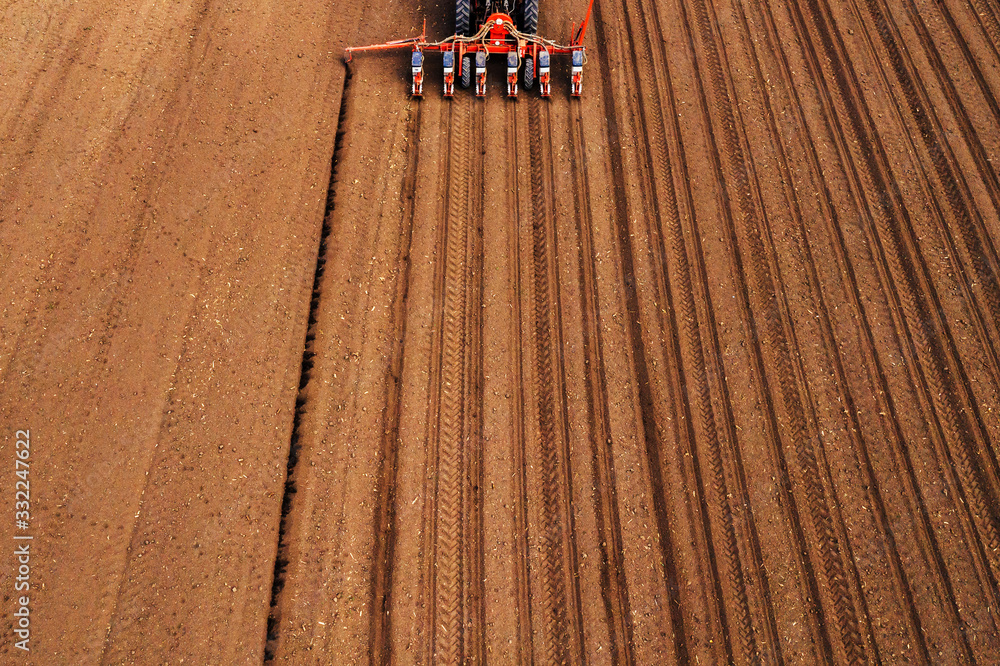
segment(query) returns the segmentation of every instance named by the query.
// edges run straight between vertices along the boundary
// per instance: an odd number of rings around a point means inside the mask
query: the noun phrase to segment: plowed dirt
[[[1,563],[3,659],[43,663],[738,663],[1000,663],[1000,174],[1000,7],[992,0],[596,0],[582,100],[568,97],[568,66],[556,61],[553,99],[505,99],[501,64],[493,63],[486,100],[463,90],[443,100],[436,56],[430,55],[423,100],[409,98],[407,53],[359,56],[345,69],[342,47],[414,35],[426,14],[431,37],[451,33],[452,5],[389,0],[374,8],[358,0],[114,4],[87,0],[66,4],[8,3],[0,23],[0,453],[11,514],[0,521],[3,552],[12,553],[15,534],[32,536],[31,653],[14,647],[14,556]],[[14,526],[15,430],[31,429],[31,525]],[[542,3],[539,33],[564,42],[586,5]]]

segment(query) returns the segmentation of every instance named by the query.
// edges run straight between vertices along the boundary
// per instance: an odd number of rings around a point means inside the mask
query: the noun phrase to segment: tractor
[[[573,35],[569,45],[563,45],[537,36],[538,0],[455,0],[455,34],[439,41],[429,42],[426,37],[426,19],[421,36],[378,44],[345,48],[345,62],[350,62],[355,52],[411,48],[411,94],[420,98],[423,94],[425,54],[429,52],[442,52],[443,94],[447,99],[453,96],[456,81],[463,88],[474,87],[476,97],[485,97],[487,64],[490,55],[502,55],[506,58],[507,96],[515,99],[518,94],[518,72],[523,69],[523,88],[530,91],[537,81],[541,97],[551,97],[550,67],[552,55],[569,55],[571,60],[570,96],[581,97],[583,71],[586,55],[583,39],[593,5],[591,0],[585,18]]]

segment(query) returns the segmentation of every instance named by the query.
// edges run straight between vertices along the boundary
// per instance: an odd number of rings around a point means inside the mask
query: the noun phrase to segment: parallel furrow
[[[866,654],[857,611],[848,580],[849,563],[842,552],[830,507],[830,502],[823,481],[803,398],[800,392],[787,332],[790,328],[777,297],[778,292],[762,239],[762,222],[751,188],[751,180],[738,130],[720,45],[713,29],[716,19],[704,0],[696,0],[692,3],[710,75],[715,108],[721,116],[719,120],[726,159],[726,180],[735,192],[750,262],[750,274],[753,288],[763,301],[757,310],[762,315],[765,340],[773,351],[773,365],[788,418],[787,432],[792,443],[799,469],[797,475],[803,488],[810,520],[841,643],[848,661],[856,664],[865,660]],[[728,221],[733,240],[740,236],[730,215]],[[740,274],[745,270],[738,257],[735,262]]]
[[[969,0],[973,12],[985,35],[986,35],[994,53],[1000,57],[1000,24],[994,4],[986,0]]]
[[[434,654],[437,661],[444,664],[458,664],[463,662],[463,577],[467,574],[462,551],[467,536],[463,531],[465,459],[464,442],[464,423],[466,376],[465,358],[467,293],[469,289],[467,263],[469,184],[472,116],[466,104],[455,104],[451,111],[450,159],[445,260],[445,290],[443,308],[440,401],[437,430],[437,483],[435,541],[435,585]]]
[[[648,200],[657,202],[647,220],[650,236],[655,239],[663,239],[665,226],[673,240],[674,259],[680,261],[677,290],[681,293],[682,325],[686,342],[693,347],[693,364],[696,377],[695,402],[701,418],[699,424],[708,444],[708,465],[711,475],[707,491],[700,469],[701,465],[693,432],[685,428],[684,452],[690,455],[695,471],[705,529],[709,539],[722,542],[717,551],[708,554],[712,566],[710,574],[720,605],[727,597],[731,603],[717,609],[723,627],[727,660],[732,660],[734,651],[730,620],[736,621],[737,650],[742,659],[752,660],[757,651],[753,635],[748,602],[729,502],[709,395],[688,263],[684,249],[671,160],[666,138],[665,114],[659,92],[662,87],[670,88],[670,76],[667,62],[662,52],[654,53],[652,44],[665,42],[655,9],[640,2],[638,15],[644,27],[632,47],[638,65],[636,74],[640,89],[650,92],[638,109],[648,148],[644,161],[649,166],[641,182],[649,192]],[[661,340],[673,340],[677,326],[663,243],[655,244],[656,298]],[[675,384],[686,399],[689,385],[681,362],[673,362]],[[685,400],[683,422],[691,424],[690,400]],[[722,523],[722,534],[715,536],[713,526]],[[728,583],[728,595],[723,594],[719,586]],[[722,558],[721,575],[717,561],[718,557]],[[630,30],[630,37],[637,38],[635,32]]]
[[[548,235],[551,218],[545,185],[544,150],[542,145],[540,99],[532,97],[529,102],[529,151],[530,155],[532,228],[535,372],[534,373],[542,458],[542,525],[541,552],[544,563],[543,634],[543,651],[546,663],[560,664],[568,662],[567,592],[565,585],[565,556],[562,537],[568,529],[568,518],[561,505],[561,438],[558,429],[554,390],[552,345],[554,341],[550,321],[552,306],[550,287],[553,269],[549,261]]]
[[[464,663],[483,663],[486,652],[484,532],[483,489],[484,485],[483,417],[484,401],[484,354],[483,345],[484,307],[483,298],[485,289],[483,228],[484,210],[484,184],[486,177],[484,114],[474,112],[469,150],[474,155],[467,207],[467,282],[465,358],[466,370],[463,439],[465,443],[464,495],[465,517],[463,553],[466,563],[463,569],[463,601]]]
[[[907,14],[917,31],[929,60],[933,66],[935,75],[946,95],[950,107],[960,123],[964,135],[975,160],[982,180],[988,191],[995,209],[1000,209],[1000,183],[998,179],[997,168],[992,165],[978,132],[974,128],[965,105],[938,47],[939,40],[935,40],[920,10],[912,0],[906,4]],[[942,1],[938,6],[951,35],[953,43],[961,52],[965,63],[976,84],[994,122],[1000,124],[1000,104],[987,80],[981,61],[973,52],[948,4]],[[1000,61],[1000,53],[993,47],[993,55]],[[888,7],[883,4],[883,10],[888,12]]]
[[[806,4],[818,32],[819,40],[830,63],[837,94],[850,125],[849,145],[860,153],[859,160],[865,168],[859,170],[862,190],[868,193],[873,220],[872,242],[892,286],[887,291],[901,321],[900,329],[910,357],[917,360],[914,379],[931,409],[931,416],[948,470],[955,469],[960,482],[955,488],[962,498],[960,509],[970,514],[970,522],[981,537],[971,539],[971,544],[984,566],[984,590],[995,599],[997,569],[1000,565],[996,510],[999,506],[990,468],[976,464],[973,451],[988,449],[983,441],[982,424],[975,401],[969,398],[951,332],[940,316],[940,304],[926,264],[915,247],[911,221],[887,158],[885,149],[877,133],[839,35],[831,31],[827,12],[823,11],[816,0],[809,0]]]
[[[756,642],[734,518],[737,507],[748,505],[747,497],[731,493],[726,477],[715,412],[712,405],[697,314],[690,266],[678,209],[671,157],[666,135],[669,126],[674,128],[674,140],[679,143],[679,133],[673,121],[668,127],[665,117],[675,118],[672,103],[665,112],[658,90],[665,89],[669,99],[673,99],[672,84],[662,28],[655,8],[643,6],[637,15],[643,17],[645,29],[640,31],[640,37],[632,43],[639,89],[651,91],[639,109],[643,128],[648,138],[645,162],[651,166],[642,182],[650,191],[649,200],[658,202],[648,219],[651,238],[664,240],[655,244],[657,260],[659,304],[661,335],[670,340],[676,324],[664,322],[664,316],[673,322],[675,310],[669,285],[665,283],[667,266],[675,266],[681,325],[686,349],[690,350],[690,377],[679,367],[678,384],[683,392],[691,395],[698,418],[684,420],[696,423],[704,441],[709,475],[707,488],[698,471],[702,510],[707,512],[706,528],[721,563],[713,573],[716,584],[726,584],[727,594],[719,594],[719,600],[729,600],[719,612],[726,632],[726,649],[730,660],[734,651],[740,655],[740,661],[755,662],[761,657]],[[700,468],[698,451],[688,446],[696,470]],[[670,260],[664,247],[669,242]],[[730,635],[734,626],[736,637],[735,642]],[[680,169],[684,170],[683,160],[679,160]],[[637,38],[633,30],[629,36]],[[654,53],[654,44],[660,49]]]
[[[892,396],[884,367],[878,354],[872,326],[862,302],[859,279],[850,260],[843,229],[838,223],[832,195],[824,179],[824,200],[829,214],[831,236],[836,239],[837,261],[851,288],[849,292],[854,310],[863,324],[860,328],[868,344],[863,347],[868,368],[872,371],[873,381],[881,389],[874,394],[879,400],[879,411],[886,416],[889,424],[890,442],[903,468],[902,478],[916,507],[922,529],[918,536],[928,553],[932,569],[940,576],[946,590],[946,600],[950,605],[951,615],[957,626],[959,615],[949,574],[930,519],[930,512],[924,499]],[[827,128],[834,140],[843,165],[856,188],[860,187],[861,179],[850,151],[850,146],[858,142],[841,125],[831,92],[822,73],[821,63],[824,59],[815,49],[814,43],[823,43],[808,35],[804,20],[797,6],[793,6],[792,14],[810,71],[825,112],[823,117]],[[783,41],[778,34],[770,3],[760,1],[758,5],[772,36],[772,45],[782,56],[782,62],[787,80],[793,81],[790,67],[781,48]],[[815,148],[815,142],[809,142],[809,157],[815,173],[823,173],[823,167]],[[793,84],[791,89],[802,127],[808,127],[802,114],[803,105]],[[960,634],[965,652],[971,662],[971,649],[963,630]],[[864,205],[863,195],[859,194],[860,212],[869,217],[872,212]],[[837,92],[842,101],[843,90]]]
[[[264,654],[264,662],[273,661],[281,641],[283,600],[282,595],[286,582],[286,575],[290,557],[292,523],[298,511],[293,513],[296,503],[300,441],[309,394],[308,390],[315,361],[315,341],[321,292],[320,288],[326,267],[328,242],[332,231],[331,222],[331,213],[335,204],[335,185],[338,175],[344,131],[340,129],[335,136],[327,198],[317,251],[316,264],[300,373],[299,390],[295,405],[295,414],[286,469],[286,476],[278,534],[278,545],[275,561]],[[338,128],[343,128],[347,108],[351,77],[349,73],[344,78],[339,109]]]
[[[985,301],[981,308],[970,307],[980,333],[980,342],[990,361],[994,384],[996,384],[1000,370],[993,341],[1000,326],[1000,286],[997,281],[998,265],[997,253],[990,235],[983,227],[982,214],[977,210],[964,175],[947,141],[938,140],[945,133],[923,82],[907,52],[900,46],[902,39],[892,20],[892,13],[886,5],[875,0],[864,0],[882,44],[888,54],[892,71],[900,87],[917,130],[912,135],[920,138],[930,158],[936,176],[942,187],[954,221],[941,220],[941,232],[950,245],[952,255],[958,261],[952,230],[957,227],[958,237],[965,249],[972,276],[964,267],[956,266],[955,275],[959,278],[970,304],[979,300],[969,282],[978,283]],[[972,154],[984,183],[996,202],[999,186],[993,169],[922,19],[910,1],[907,5],[922,44]],[[984,313],[989,323],[982,321]]]
[[[801,238],[810,289],[808,296],[813,305],[807,309],[818,313],[826,349],[838,379],[839,398],[844,406],[844,413],[851,423],[847,430],[855,451],[863,463],[869,497],[891,553],[890,565],[895,577],[895,585],[905,597],[911,629],[910,635],[925,658],[929,659],[929,654],[913,599],[913,593],[906,579],[901,558],[891,529],[881,491],[870,460],[867,447],[860,434],[862,430],[842,359],[837,346],[829,307],[818,277],[816,265],[796,192],[787,191],[795,180],[791,171],[775,120],[777,116],[765,94],[766,114],[775,143],[783,174],[781,181],[786,184],[786,192]],[[788,84],[792,99],[791,109],[798,118],[800,127],[808,132],[799,97],[775,30],[770,8],[766,3],[761,3],[770,50],[779,52],[782,78]],[[816,153],[815,140],[810,136],[806,143],[806,154],[814,178],[821,181],[823,171]],[[850,268],[841,261],[842,270],[854,291],[856,311],[861,319],[865,317],[860,305],[857,283]],[[869,326],[864,328],[869,345],[863,349],[871,368],[880,366]],[[748,42],[749,57],[754,63],[758,81],[763,89],[764,69],[755,46]],[[829,196],[829,191],[824,182],[822,203],[825,220],[836,220],[836,214]],[[749,31],[747,18],[738,2],[741,24]],[[924,523],[924,537],[934,541],[929,525]],[[894,412],[892,405],[882,404],[882,412]],[[888,387],[883,383],[880,399],[888,394]],[[922,506],[922,499],[915,490],[916,502]],[[843,259],[843,248],[839,247],[838,259]],[[901,437],[893,441],[901,449]],[[892,433],[898,435],[898,423]],[[926,508],[919,515],[926,516]],[[837,233],[834,238],[842,239]],[[914,480],[911,487],[917,486]]]
[[[421,107],[417,106],[409,119],[408,138],[409,151],[407,167],[399,197],[403,213],[404,227],[399,259],[400,267],[393,303],[395,334],[390,366],[392,380],[386,384],[386,426],[382,436],[382,451],[378,477],[377,505],[374,527],[370,625],[370,651],[372,663],[382,665],[390,664],[392,659],[389,620],[389,608],[394,562],[395,532],[394,528],[399,431],[401,408],[402,370],[407,317],[406,307],[410,283],[410,256],[413,233],[415,195],[419,152],[415,147],[420,145]]]
[[[591,440],[593,477],[597,479],[599,500],[596,504],[601,561],[601,582],[606,613],[610,620],[611,655],[615,663],[630,664],[635,661],[630,608],[623,564],[622,530],[618,504],[610,430],[610,412],[600,319],[600,307],[595,276],[597,270],[593,239],[593,222],[582,113],[580,106],[575,106],[570,122],[569,141],[577,187],[574,193],[577,232],[580,239],[578,261],[581,280],[581,301],[583,346],[588,370],[585,379]]]
[[[678,148],[678,160],[682,182],[689,183],[678,124],[666,41],[657,11],[654,7],[647,12],[646,24],[655,27],[653,40],[647,32],[646,47],[652,56],[653,43],[660,46],[660,57],[651,59],[663,69],[657,72],[658,87],[666,88],[670,102],[665,113],[661,108],[659,96],[653,96],[649,105],[651,115],[645,131],[652,136],[656,158],[650,160],[654,176],[655,200],[667,204],[667,214],[657,216],[656,237],[664,239],[657,246],[663,256],[661,266],[675,266],[681,327],[690,356],[690,376],[682,382],[685,388],[694,385],[694,401],[705,446],[709,476],[708,501],[703,501],[712,515],[713,532],[719,531],[714,540],[721,543],[722,573],[728,582],[733,599],[725,611],[735,623],[740,655],[750,663],[759,662],[761,656],[756,640],[738,542],[734,517],[741,507],[749,507],[749,498],[738,485],[731,489],[727,479],[715,410],[712,403],[697,312],[691,267],[677,203],[672,163],[666,144],[665,132],[670,128]],[[778,634],[769,611],[763,629],[766,636],[773,639]],[[730,460],[736,479],[744,476],[740,458],[734,455]],[[723,427],[727,433],[736,432],[731,413],[724,413],[728,420]],[[758,543],[756,527],[751,521],[748,525],[750,543]],[[694,211],[693,194],[686,189],[688,210]],[[664,122],[666,117],[672,118],[670,125]],[[665,248],[669,244],[669,261]]]
[[[518,663],[530,663],[532,627],[530,563],[528,540],[529,522],[528,515],[529,511],[527,474],[528,464],[525,417],[527,410],[525,403],[525,390],[522,373],[524,352],[527,346],[524,336],[521,293],[522,288],[520,227],[521,207],[520,201],[521,187],[519,178],[520,166],[525,158],[519,153],[517,139],[521,131],[519,115],[513,105],[508,105],[509,132],[508,137],[508,151],[516,160],[510,189],[515,196],[513,212],[517,215],[518,223],[511,232],[512,246],[508,253],[512,273],[511,300],[515,324],[512,328],[514,335],[512,342],[513,367],[518,370],[512,373],[515,399],[513,403],[515,438],[513,449],[515,480],[514,534],[513,534],[515,569],[518,578],[517,589],[518,625],[517,629]]]

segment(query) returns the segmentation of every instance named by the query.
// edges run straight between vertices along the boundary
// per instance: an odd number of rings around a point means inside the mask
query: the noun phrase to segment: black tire
[[[471,11],[471,0],[456,0],[455,25],[455,34],[465,36],[469,34]]]
[[[472,61],[471,56],[467,55],[462,57],[462,72],[460,80],[460,84],[462,88],[469,88],[472,82]]]
[[[533,87],[535,76],[535,59],[528,55],[526,55],[525,59],[523,79],[523,87],[525,91],[530,91]]]
[[[524,33],[534,34],[537,32],[539,11],[539,0],[524,0],[522,6],[522,17],[520,29]]]

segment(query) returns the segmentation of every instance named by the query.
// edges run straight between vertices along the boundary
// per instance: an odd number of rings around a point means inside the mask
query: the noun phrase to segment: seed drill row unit
[[[541,97],[551,96],[550,63],[551,55],[569,55],[571,59],[571,96],[580,97],[582,90],[582,70],[586,59],[583,41],[592,6],[593,0],[584,19],[567,47],[537,36],[538,0],[456,0],[456,34],[438,42],[427,42],[426,37],[426,20],[421,36],[374,45],[346,48],[345,61],[349,63],[355,52],[411,48],[412,95],[422,96],[423,88],[425,52],[442,52],[444,78],[443,91],[445,97],[453,97],[456,80],[464,89],[475,83],[475,94],[482,98],[486,93],[487,60],[490,54],[505,54],[507,63],[507,96],[516,97],[518,93],[518,73],[523,63],[523,83],[525,90],[532,90],[537,76]],[[474,17],[479,27],[473,34],[470,29]]]

